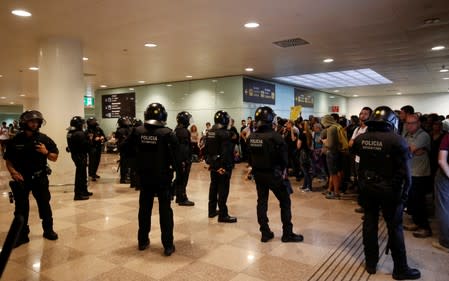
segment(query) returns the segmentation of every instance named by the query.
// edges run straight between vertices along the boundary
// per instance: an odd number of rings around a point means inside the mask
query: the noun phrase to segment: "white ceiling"
[[[38,72],[32,72],[27,68],[38,64],[38,48],[40,40],[50,37],[76,38],[82,41],[84,55],[90,59],[84,63],[84,72],[96,75],[85,79],[88,86],[95,90],[102,84],[115,87],[136,85],[138,80],[144,80],[149,83],[186,80],[185,75],[192,75],[194,79],[243,74],[246,67],[252,67],[256,70],[250,75],[269,79],[281,76],[365,68],[371,68],[395,83],[389,85],[348,88],[340,89],[339,94],[349,96],[356,94],[363,96],[405,94],[438,93],[448,92],[449,80],[441,79],[448,76],[438,72],[442,65],[449,65],[449,0],[243,0],[187,0],[41,0],[37,1],[3,0],[0,4],[0,76],[0,98],[0,104],[22,103],[24,99],[37,99]],[[311,45],[283,48],[275,46],[272,42],[296,37],[304,38]],[[34,15],[30,19],[13,16],[10,11],[17,8],[26,9]],[[256,21],[261,24],[258,29],[248,30],[242,25],[249,21]],[[429,51],[434,45],[445,45],[447,49],[437,52]],[[425,24],[425,19],[439,18],[441,22],[434,24]],[[335,59],[334,63],[326,64],[321,61],[329,56]],[[158,48],[145,48],[144,43],[156,43]]]

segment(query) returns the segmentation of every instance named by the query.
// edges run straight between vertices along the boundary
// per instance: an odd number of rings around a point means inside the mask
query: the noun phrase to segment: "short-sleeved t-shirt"
[[[431,150],[431,140],[429,135],[423,129],[418,129],[418,131],[414,134],[407,133],[405,136],[406,142],[407,140],[408,145],[414,145],[418,148],[422,148],[425,149],[425,153],[418,155],[413,155],[411,162],[411,175],[415,177],[426,176],[430,176],[431,173],[430,168],[430,163],[429,154]]]

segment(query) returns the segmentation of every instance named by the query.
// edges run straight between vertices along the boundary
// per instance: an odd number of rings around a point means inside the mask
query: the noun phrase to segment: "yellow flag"
[[[290,119],[291,120],[295,120],[299,117],[302,110],[302,106],[293,106],[292,108],[291,106]]]

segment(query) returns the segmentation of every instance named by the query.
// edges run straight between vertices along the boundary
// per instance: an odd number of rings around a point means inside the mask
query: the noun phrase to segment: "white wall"
[[[412,105],[416,112],[427,113],[435,113],[446,116],[449,112],[449,93],[439,93],[434,94],[407,95],[397,96],[389,96],[367,97],[348,98],[348,115],[357,115],[364,106],[368,106],[373,109],[378,106],[386,105],[395,110],[400,108],[405,105]]]

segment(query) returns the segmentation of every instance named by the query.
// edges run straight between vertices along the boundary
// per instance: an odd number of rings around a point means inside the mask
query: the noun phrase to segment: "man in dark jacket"
[[[28,224],[29,212],[29,193],[31,191],[36,200],[41,220],[42,218],[43,237],[49,240],[58,240],[58,235],[53,229],[53,223],[52,212],[50,204],[50,197],[48,175],[50,171],[47,165],[47,160],[55,162],[58,157],[59,151],[54,141],[46,135],[39,132],[40,127],[44,124],[45,120],[40,112],[35,110],[29,110],[21,114],[20,119],[20,125],[21,131],[8,143],[4,157],[6,161],[6,166],[13,180],[10,184],[15,200],[15,210],[14,215],[23,217],[24,221],[24,225],[14,246],[14,248],[30,241],[28,235],[30,231]]]
[[[392,277],[397,280],[417,279],[421,276],[419,270],[408,267],[404,241],[402,220],[403,216],[403,205],[406,200],[411,183],[410,168],[410,156],[406,140],[396,133],[398,126],[398,119],[394,112],[387,106],[382,106],[375,109],[366,124],[368,128],[368,132],[357,137],[352,147],[354,153],[360,157],[358,173],[360,188],[360,201],[364,210],[363,233],[363,238],[365,257],[365,269],[370,274],[375,274],[379,257],[378,234],[378,228],[379,210],[381,210],[388,229],[388,240],[387,249],[391,249],[394,265]]]
[[[67,141],[69,150],[71,154],[71,157],[76,167],[75,177],[74,192],[74,200],[87,200],[93,194],[88,191],[87,184],[87,157],[89,149],[89,144],[87,135],[84,133],[83,128],[85,124],[85,120],[79,116],[74,116],[70,122],[69,132],[67,134]]]
[[[261,242],[267,242],[273,238],[274,234],[271,230],[268,224],[269,220],[267,216],[269,191],[270,189],[279,201],[281,212],[281,217],[283,228],[282,242],[299,242],[303,241],[303,235],[293,233],[293,225],[291,221],[291,201],[288,186],[287,167],[288,169],[288,149],[286,144],[281,135],[273,130],[273,122],[276,116],[270,107],[264,106],[257,109],[255,113],[256,131],[249,136],[248,145],[250,154],[249,160],[256,183],[257,193],[257,215],[261,233]]]
[[[226,204],[229,193],[230,185],[230,179],[232,174],[233,162],[233,149],[234,145],[233,140],[233,134],[227,129],[231,118],[227,112],[221,110],[216,112],[214,119],[215,124],[208,132],[206,136],[205,152],[206,156],[206,162],[209,166],[211,180],[209,192],[208,217],[212,218],[218,215],[218,222],[229,223],[233,223],[237,222],[237,218],[229,215],[227,206]],[[219,209],[217,212],[217,204]]]
[[[178,139],[179,145],[176,154],[180,162],[179,173],[177,173],[175,182],[176,186],[176,203],[181,206],[194,206],[194,202],[189,200],[186,193],[186,189],[188,182],[190,171],[192,164],[192,155],[191,146],[190,131],[187,129],[190,124],[191,114],[185,111],[183,111],[178,113],[177,118],[177,126],[175,129],[175,133]]]
[[[177,150],[178,142],[176,136],[170,128],[166,127],[167,113],[163,105],[159,103],[151,103],[147,108],[144,114],[145,120],[143,125],[134,129],[124,143],[124,148],[129,152],[131,157],[135,157],[136,161],[136,171],[140,184],[139,209],[138,218],[139,222],[138,239],[138,246],[139,250],[145,250],[150,244],[149,235],[151,228],[151,219],[154,197],[158,196],[161,234],[162,243],[164,248],[164,255],[169,256],[176,250],[173,241],[173,229],[174,225],[171,204],[172,193],[171,186],[174,171],[178,172],[179,162],[175,157],[175,153]]]

